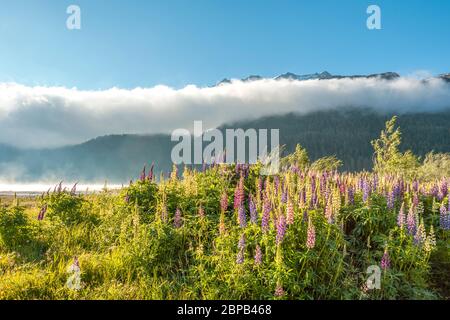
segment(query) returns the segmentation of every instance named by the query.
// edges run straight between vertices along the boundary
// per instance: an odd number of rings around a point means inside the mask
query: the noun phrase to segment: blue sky
[[[76,87],[83,89],[102,89],[116,86],[125,88],[144,87],[165,84],[179,88],[187,84],[211,85],[225,77],[238,78],[253,74],[271,77],[284,72],[307,73],[326,70],[338,74],[369,73],[392,71],[407,74],[420,70],[436,73],[450,72],[450,1],[437,0],[433,1],[379,1],[349,0],[345,1],[255,0],[165,0],[158,1],[126,0],[38,0],[2,1],[0,13],[0,82],[15,82],[27,85],[36,85]],[[366,7],[371,4],[380,5],[382,15],[382,30],[367,30],[366,25]],[[81,7],[82,30],[66,30],[66,7],[75,3]]]

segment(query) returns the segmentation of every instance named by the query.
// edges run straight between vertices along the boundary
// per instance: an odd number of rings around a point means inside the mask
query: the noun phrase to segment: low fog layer
[[[212,87],[199,87],[192,85],[179,89],[175,89],[161,85],[150,88],[121,89],[113,88],[107,90],[91,91],[60,87],[30,87],[14,83],[0,83],[0,144],[7,144],[20,147],[51,147],[79,143],[95,137],[110,134],[134,133],[139,134],[168,133],[177,128],[192,129],[194,119],[204,121],[204,129],[235,121],[291,112],[303,114],[314,111],[332,109],[343,107],[370,107],[381,112],[440,111],[450,106],[450,85],[439,79],[432,79],[426,82],[413,78],[402,78],[390,80],[359,78],[361,79],[340,79],[299,81],[266,79],[249,82],[235,80],[230,83]]]

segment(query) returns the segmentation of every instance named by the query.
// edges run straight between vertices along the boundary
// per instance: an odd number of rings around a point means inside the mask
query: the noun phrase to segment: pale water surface
[[[29,196],[41,194],[42,192],[53,191],[55,187],[58,183],[0,183],[0,196],[4,196],[17,194],[17,196]],[[105,188],[105,184],[77,184],[76,191],[82,193],[89,193],[101,191]],[[112,184],[114,185],[107,184],[106,186],[108,190],[116,189],[120,189],[123,185]],[[66,188],[67,190],[71,190],[74,184],[63,183],[61,188]]]

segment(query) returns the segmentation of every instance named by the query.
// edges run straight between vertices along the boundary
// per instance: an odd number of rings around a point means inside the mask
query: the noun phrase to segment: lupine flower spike
[[[390,267],[390,259],[387,248],[386,248],[383,255],[381,262],[381,268],[384,270],[388,270]]]
[[[47,204],[44,204],[41,209],[38,215],[38,220],[40,221],[44,219],[44,216],[47,210]]]
[[[274,294],[276,298],[277,297],[280,298],[284,296],[285,294],[284,290],[280,282],[278,282],[276,287],[275,290]]]
[[[282,242],[285,236],[286,230],[286,221],[285,217],[283,213],[281,213],[277,221],[277,231],[276,240],[277,244],[283,243]]]
[[[246,235],[242,234],[238,243],[238,253],[236,261],[237,264],[242,264],[244,261],[244,255],[246,242],[245,240],[245,236]]]
[[[287,205],[286,214],[286,224],[289,225],[293,224],[294,222],[294,209],[292,201],[289,200]]]
[[[177,208],[176,211],[174,219],[174,227],[176,228],[180,228],[182,225],[182,221],[181,212],[179,208]]]
[[[255,254],[254,258],[255,262],[255,265],[258,266],[262,264],[262,253],[261,249],[259,245],[257,245],[255,250]]]
[[[315,228],[312,222],[311,218],[309,218],[308,223],[307,236],[306,247],[309,249],[313,249],[315,245]]]
[[[402,203],[397,219],[397,225],[402,229],[403,229],[405,222],[404,204],[405,203]]]

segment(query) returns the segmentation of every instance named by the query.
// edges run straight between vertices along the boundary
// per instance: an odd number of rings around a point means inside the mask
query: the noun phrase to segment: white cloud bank
[[[267,79],[251,82],[233,81],[232,83],[209,88],[202,88],[191,85],[181,89],[174,89],[162,85],[149,88],[136,88],[131,90],[115,88],[97,91],[89,91],[59,87],[29,87],[14,83],[0,83],[0,142],[21,147],[50,147],[83,142],[94,137],[109,134],[136,133],[142,134],[153,133],[168,133],[177,128],[192,128],[194,119],[204,121],[204,128],[211,128],[227,122],[289,112],[305,113],[348,106],[373,108],[382,112],[393,111],[400,113],[411,111],[438,111],[450,107],[450,85],[439,79],[432,79],[426,82],[412,78],[400,78],[392,81],[360,78],[362,79],[344,79],[297,81]]]

